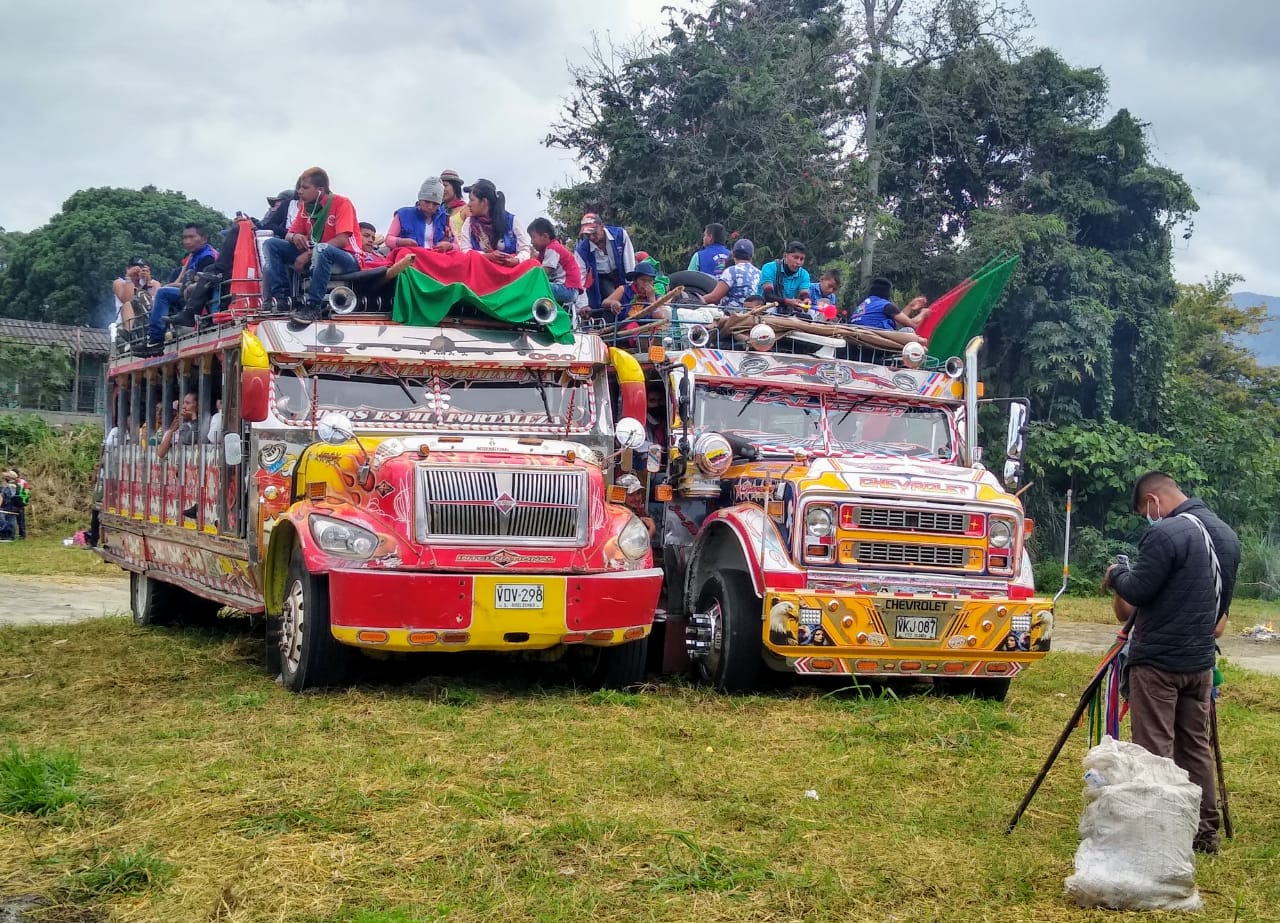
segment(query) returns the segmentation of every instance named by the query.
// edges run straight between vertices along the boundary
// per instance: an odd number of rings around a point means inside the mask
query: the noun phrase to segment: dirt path
[[[113,578],[87,577],[9,577],[0,575],[0,625],[17,624],[61,624],[129,611],[129,585],[123,574]],[[1234,663],[1244,668],[1280,676],[1280,641],[1258,642],[1228,634],[1219,641],[1224,655]],[[1099,654],[1109,648],[1115,637],[1116,628],[1099,624],[1059,621],[1055,626],[1053,650]]]
[[[1218,642],[1223,655],[1235,665],[1259,672],[1280,676],[1280,641],[1254,641],[1234,635],[1229,630]],[[1117,628],[1099,624],[1057,621],[1054,628],[1052,650],[1092,653],[1104,653],[1115,640]]]
[[[69,576],[45,577],[28,576],[16,577],[0,575],[0,625],[21,624],[61,624],[129,611],[129,583],[125,575],[110,578]]]

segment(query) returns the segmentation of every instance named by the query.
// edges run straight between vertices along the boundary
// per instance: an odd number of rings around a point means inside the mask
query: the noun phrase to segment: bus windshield
[[[309,425],[323,413],[336,410],[347,414],[358,425],[415,424],[429,430],[455,431],[474,430],[592,432],[600,425],[602,380],[598,376],[586,380],[571,377],[562,370],[512,369],[452,369],[407,377],[384,365],[375,368],[359,367],[348,372],[329,369],[309,374],[300,370],[279,372],[273,376],[273,406],[278,416],[287,423]]]
[[[763,454],[783,454],[800,449],[823,450],[862,455],[908,456],[947,461],[954,459],[953,417],[946,409],[858,396],[791,392],[777,388],[699,388],[697,415],[699,429],[716,431],[752,444]]]

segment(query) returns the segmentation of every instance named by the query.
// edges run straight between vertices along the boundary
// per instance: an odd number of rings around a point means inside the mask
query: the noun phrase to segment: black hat
[[[267,199],[268,204],[273,206],[282,200],[291,201],[295,198],[295,190],[291,189],[286,189],[274,196],[268,196]]]
[[[144,258],[136,256],[127,263],[127,268],[142,267],[149,268],[149,263]]]
[[[496,185],[490,180],[481,178],[476,180],[473,184],[463,187],[462,192],[467,193],[475,192],[479,196],[486,192],[490,194],[496,193]]]

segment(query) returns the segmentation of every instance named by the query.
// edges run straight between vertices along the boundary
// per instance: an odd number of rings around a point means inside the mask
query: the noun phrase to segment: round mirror
[[[733,452],[730,444],[724,436],[715,432],[709,432],[699,435],[694,441],[692,454],[695,464],[703,474],[714,477],[722,475],[732,464]]]
[[[776,334],[772,327],[765,323],[760,323],[753,326],[749,333],[749,340],[752,347],[758,350],[768,350],[773,346],[776,339]]]
[[[615,428],[615,437],[619,446],[625,449],[634,449],[640,447],[646,441],[644,428],[642,423],[634,418],[624,417],[617,421]]]
[[[355,434],[354,425],[348,416],[338,412],[328,412],[319,420],[317,429],[321,440],[330,445],[341,445],[351,440]]]
[[[912,368],[918,368],[922,366],[925,360],[927,354],[924,345],[918,342],[912,341],[904,345],[902,352],[903,358],[906,365]]]

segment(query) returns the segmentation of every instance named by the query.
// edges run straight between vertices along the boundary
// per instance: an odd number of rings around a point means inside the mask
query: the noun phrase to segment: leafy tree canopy
[[[595,45],[586,64],[572,69],[575,89],[545,143],[574,152],[587,172],[586,182],[553,192],[552,209],[563,225],[576,229],[580,214],[591,209],[627,227],[636,245],[656,254],[670,267],[680,267],[701,244],[703,226],[714,221],[755,242],[760,260],[779,255],[787,239],[802,239],[822,260],[839,254],[853,211],[847,189],[858,164],[841,151],[849,121],[847,111],[850,39],[840,3],[829,0],[717,0],[702,10],[671,11],[665,36],[655,43],[621,48]]]
[[[0,309],[8,316],[58,323],[105,326],[113,311],[110,286],[132,256],[148,258],[157,278],[166,279],[182,259],[181,236],[183,225],[193,222],[207,228],[215,248],[230,219],[179,192],[161,191],[149,186],[139,190],[103,187],[80,190],[72,195],[48,224],[18,238],[2,257],[5,264],[0,274]]]

